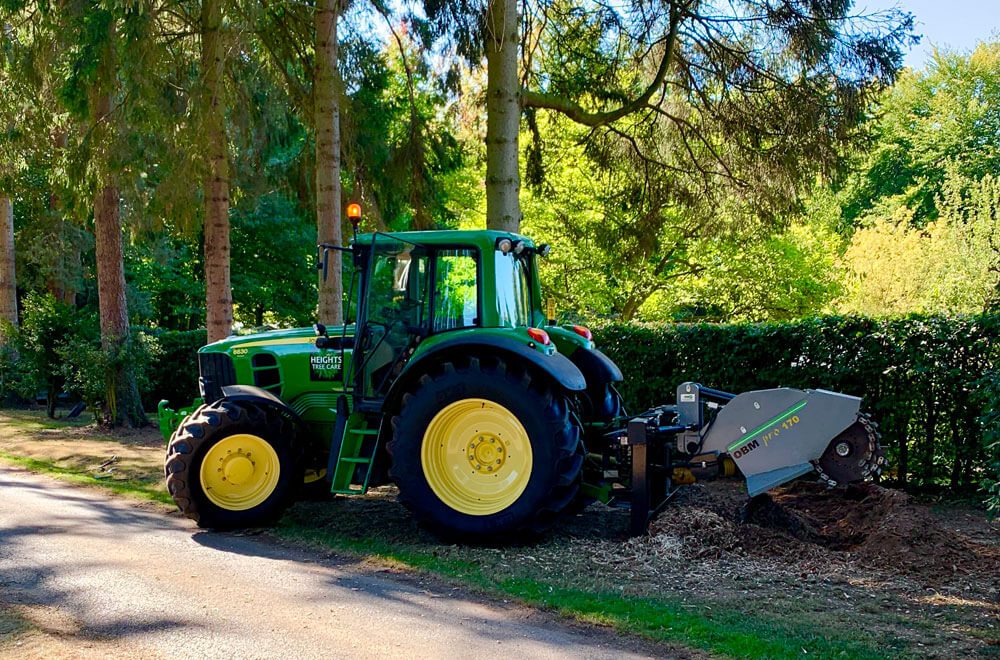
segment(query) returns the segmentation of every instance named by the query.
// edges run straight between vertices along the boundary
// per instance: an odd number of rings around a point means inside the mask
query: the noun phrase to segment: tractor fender
[[[623,382],[623,374],[620,369],[611,359],[598,349],[582,347],[572,353],[569,358],[584,375],[588,384],[616,382]]]
[[[542,354],[522,342],[512,338],[492,336],[457,336],[451,339],[441,342],[425,352],[420,353],[408,363],[403,371],[393,384],[386,398],[387,409],[393,409],[404,394],[418,377],[425,372],[424,368],[451,353],[467,354],[478,349],[483,349],[503,357],[523,360],[550,376],[556,384],[570,391],[583,391],[588,384],[583,373],[569,358],[557,352],[549,355]]]
[[[260,407],[269,409],[274,411],[291,423],[300,437],[307,437],[307,427],[298,414],[283,401],[271,392],[255,386],[245,385],[230,385],[222,387],[222,400],[238,403],[243,402],[252,403]]]

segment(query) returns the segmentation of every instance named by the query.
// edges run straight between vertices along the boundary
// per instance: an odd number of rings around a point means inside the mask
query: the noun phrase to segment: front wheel
[[[296,486],[302,482],[302,471],[293,440],[293,434],[282,417],[270,410],[250,404],[222,400],[200,407],[182,422],[171,438],[165,463],[167,489],[182,512],[203,527],[228,528],[263,526],[275,521],[292,500]]]
[[[400,499],[419,520],[440,533],[469,541],[539,533],[549,526],[576,496],[582,464],[581,430],[564,394],[548,386],[541,378],[518,365],[472,358],[465,364],[443,363],[437,373],[422,376],[416,387],[404,395],[402,409],[393,420],[393,438],[388,447],[392,460],[390,475],[400,488]]]

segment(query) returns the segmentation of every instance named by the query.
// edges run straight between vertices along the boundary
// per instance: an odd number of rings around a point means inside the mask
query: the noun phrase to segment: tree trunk
[[[898,450],[897,457],[897,475],[899,487],[905,489],[908,482],[908,471],[909,467],[908,462],[908,448],[907,429],[909,425],[905,422],[909,420],[909,415],[907,415],[901,430],[897,432],[897,446]]]
[[[927,390],[925,401],[927,413],[924,432],[923,465],[920,466],[922,470],[922,481],[925,488],[932,484],[934,477],[935,446],[938,409],[935,400],[934,391],[932,387]]]
[[[52,386],[46,387],[46,414],[49,419],[56,419],[56,409],[60,392],[60,390]]]
[[[56,225],[59,233],[59,241],[58,250],[55,256],[56,262],[52,264],[52,275],[47,284],[47,288],[60,302],[75,308],[77,290],[82,270],[81,253],[78,241],[75,236],[75,228],[64,219],[63,201],[58,192],[54,189],[49,195],[49,210],[59,219]],[[65,130],[59,129],[53,135],[53,147],[57,156],[62,154],[67,147],[68,137]]]
[[[632,321],[641,307],[649,298],[652,294],[651,290],[633,290],[627,297],[621,311],[621,320],[625,322]]]
[[[315,40],[316,66],[314,82],[314,116],[316,136],[316,202],[318,242],[340,246],[342,241],[341,222],[340,152],[341,148],[339,107],[337,25],[341,8],[339,0],[318,0],[315,13]],[[325,280],[321,271],[319,275],[319,300],[318,313],[319,321],[328,325],[340,325],[343,321],[341,253],[335,250],[329,253],[329,266]]]
[[[228,164],[228,142],[225,125],[225,106],[222,98],[223,88],[224,46],[221,30],[222,13],[220,0],[204,0],[202,6],[202,118],[204,127],[206,156],[208,163],[206,179],[203,183],[205,202],[204,217],[204,238],[207,334],[209,343],[228,337],[232,330],[233,306],[230,277],[229,171]]]
[[[107,163],[103,163],[99,176],[94,202],[94,229],[100,324],[103,348],[110,359],[110,366],[106,374],[106,408],[103,421],[105,425],[116,426],[124,425],[141,426],[148,424],[142,408],[129,348],[129,330],[125,280],[123,264],[122,233],[117,178]],[[112,57],[114,37],[112,24],[108,47],[104,51],[94,92],[94,124],[92,131],[98,152],[113,150],[116,120],[111,114],[115,78]]]
[[[487,32],[486,46],[487,68],[486,194],[487,204],[487,229],[517,232],[521,221],[519,167],[520,85],[518,77],[518,50],[519,46],[517,0],[490,0],[486,16]]]
[[[0,322],[8,322],[14,326],[18,326],[18,316],[16,294],[15,252],[14,237],[13,214],[11,199],[6,196],[0,196]],[[3,326],[0,324],[0,345],[4,342]]]

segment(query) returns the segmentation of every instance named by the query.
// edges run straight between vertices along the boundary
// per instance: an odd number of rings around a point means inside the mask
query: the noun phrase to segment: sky
[[[904,61],[906,67],[921,68],[931,55],[934,46],[961,51],[971,51],[978,42],[993,37],[1000,39],[1000,0],[855,0],[855,9],[875,11],[897,7],[914,15],[916,33],[923,35],[921,42],[908,53]]]

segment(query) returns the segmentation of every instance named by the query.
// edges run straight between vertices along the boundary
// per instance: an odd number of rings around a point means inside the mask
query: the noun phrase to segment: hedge
[[[901,486],[917,486],[925,490],[970,491],[990,483],[997,449],[988,438],[1000,437],[995,426],[1000,423],[990,406],[1000,399],[1000,379],[995,375],[1000,367],[1000,314],[976,316],[935,316],[877,319],[850,317],[828,317],[785,323],[716,325],[712,324],[653,325],[649,324],[609,324],[594,328],[595,341],[622,369],[626,377],[621,390],[632,412],[674,400],[676,385],[689,380],[732,392],[781,386],[828,389],[864,397],[863,408],[873,413],[880,425],[891,468],[890,476]]]
[[[1000,400],[1000,314],[976,316],[936,316],[877,319],[853,317],[825,317],[795,322],[758,324],[609,324],[593,327],[595,341],[621,368],[626,377],[621,389],[631,412],[674,401],[676,386],[687,380],[734,392],[781,386],[828,389],[863,397],[865,410],[871,411],[880,425],[891,468],[890,475],[902,486],[970,491],[997,481],[1000,459],[1000,415],[995,408]],[[162,398],[177,406],[187,405],[197,393],[197,349],[206,343],[206,330],[166,331],[143,329],[157,344],[148,375],[151,386],[143,398],[149,410]]]
[[[184,331],[176,331],[142,328],[135,329],[150,337],[155,347],[151,356],[146,376],[149,382],[148,388],[142,393],[143,403],[146,410],[155,410],[160,399],[167,399],[175,408],[190,405],[192,399],[198,396],[198,375],[197,350],[207,343],[207,332],[203,329]]]

